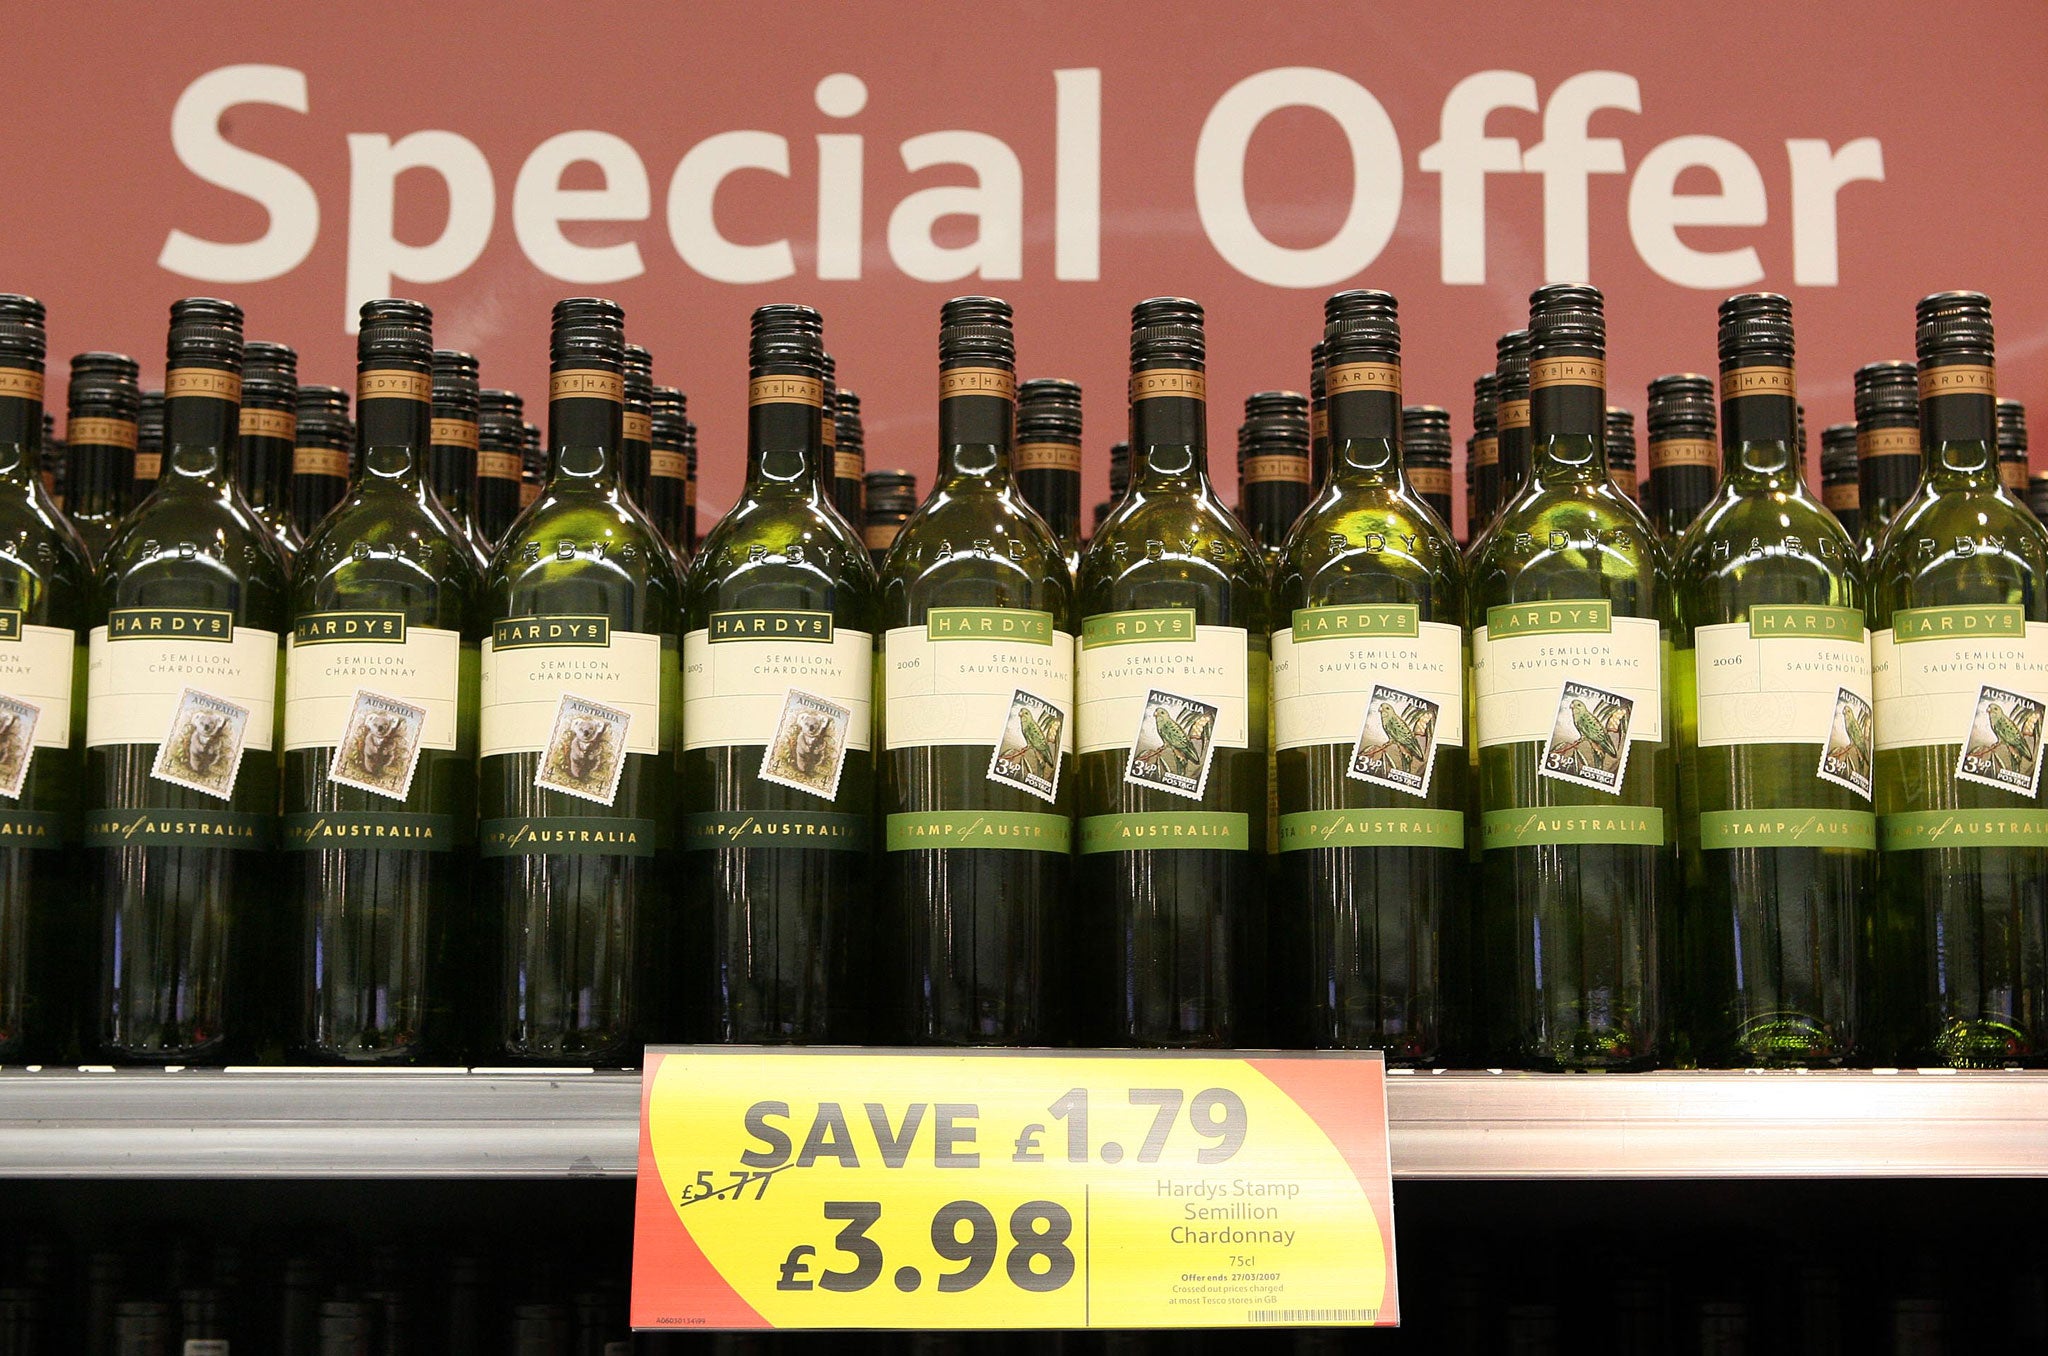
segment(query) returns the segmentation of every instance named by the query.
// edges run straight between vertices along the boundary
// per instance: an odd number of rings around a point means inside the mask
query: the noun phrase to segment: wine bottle
[[[1637,454],[1634,413],[1624,408],[1611,406],[1606,411],[1605,429],[1606,451],[1611,479],[1624,496],[1633,501],[1639,500],[1639,483],[1637,475]]]
[[[652,433],[652,356],[644,346],[628,343],[625,354],[625,405],[622,417],[621,484],[628,497],[653,521],[646,504],[651,467]]]
[[[543,445],[541,432],[537,425],[529,422],[522,425],[521,438],[521,470],[519,498],[521,512],[536,502],[549,478],[548,454]]]
[[[939,472],[931,494],[900,532],[882,572],[882,735],[879,799],[886,849],[877,959],[886,962],[891,1039],[914,1043],[1028,1045],[1049,1043],[1049,1018],[1057,1007],[1051,926],[1068,897],[1072,821],[1073,676],[1072,585],[1059,538],[1023,497],[1013,474],[1012,441],[1017,416],[1011,307],[991,297],[963,297],[944,303],[940,324]]]
[[[1715,385],[1709,377],[1686,373],[1658,377],[1649,384],[1646,418],[1648,476],[1643,487],[1642,503],[1665,543],[1674,545],[1713,496],[1721,457],[1715,431]]]
[[[1311,1047],[1377,1048],[1404,1065],[1432,1065],[1444,1052],[1445,978],[1461,971],[1465,943],[1467,759],[1463,569],[1450,529],[1408,484],[1402,468],[1400,336],[1395,298],[1384,292],[1346,291],[1325,302],[1330,477],[1288,538],[1276,573],[1272,670],[1281,865],[1277,934],[1284,940],[1276,999],[1293,1039]]]
[[[1268,594],[1265,564],[1257,544],[1218,498],[1208,476],[1203,311],[1193,300],[1157,298],[1138,303],[1131,318],[1131,484],[1084,553],[1076,595],[1082,636],[1077,686],[1077,781],[1084,931],[1075,943],[1090,979],[1075,1006],[1101,1044],[1162,1047],[1227,1047],[1255,1041],[1265,966],[1263,889],[1267,801]]]
[[[267,527],[288,567],[304,541],[292,517],[292,494],[297,442],[297,353],[284,344],[253,341],[245,345],[241,410],[235,474],[236,486],[256,516]]]
[[[1674,614],[1666,564],[1646,516],[1611,482],[1605,460],[1604,316],[1598,290],[1553,284],[1532,295],[1529,344],[1530,478],[1482,544],[1471,572],[1473,676],[1480,774],[1482,988],[1491,1011],[1487,1044],[1497,1057],[1539,1069],[1617,1069],[1644,1066],[1656,1058],[1662,1020],[1659,916],[1672,889],[1675,788],[1664,672]]]
[[[874,569],[879,572],[902,526],[917,506],[916,477],[909,471],[866,471],[864,478],[864,517],[863,540]]]
[[[89,953],[70,941],[81,934],[70,899],[75,889],[68,846],[76,839],[80,784],[76,722],[82,675],[77,659],[92,588],[91,568],[83,545],[50,503],[39,477],[46,353],[45,306],[31,297],[0,295],[0,533],[10,545],[0,561],[0,843],[0,1005],[0,1064],[63,1054],[71,1042],[75,997]]]
[[[1277,561],[1282,544],[1311,497],[1309,402],[1304,396],[1288,391],[1257,392],[1246,398],[1244,421],[1239,430],[1238,464],[1240,505],[1238,514],[1270,566]]]
[[[137,418],[138,438],[130,506],[138,505],[152,493],[159,479],[165,436],[165,397],[161,390],[144,390],[142,394]]]
[[[686,519],[689,467],[687,403],[684,393],[673,387],[653,386],[650,399],[651,412],[649,476],[644,511],[665,541],[681,557],[687,556],[689,531]]]
[[[100,572],[89,648],[85,857],[88,888],[101,917],[100,1043],[117,1062],[214,1064],[256,1045],[255,1012],[270,887],[269,856],[278,800],[276,741],[279,648],[289,614],[285,567],[272,535],[235,489],[231,469],[239,425],[242,312],[229,302],[194,298],[171,306],[165,405],[167,449],[156,491],[122,522]]]
[[[1434,406],[1408,406],[1402,412],[1402,443],[1405,475],[1411,487],[1447,526],[1453,521],[1450,418],[1447,410]]]
[[[67,485],[66,475],[67,449],[56,428],[54,413],[45,411],[37,461],[38,478],[57,513],[63,515]]]
[[[854,1039],[865,1006],[857,985],[865,966],[870,824],[873,796],[872,712],[877,580],[861,540],[832,503],[821,429],[825,386],[820,316],[806,306],[772,305],[754,311],[751,326],[747,478],[737,504],[708,534],[690,575],[684,612],[684,738],[681,759],[686,879],[697,925],[684,951],[697,963],[690,981],[699,1039],[797,1043]]]
[[[1041,377],[1021,383],[1018,389],[1017,440],[1014,460],[1017,484],[1027,503],[1044,519],[1060,540],[1070,565],[1077,562],[1080,542],[1082,479],[1082,392],[1077,383]]]
[[[417,302],[377,299],[360,308],[356,479],[340,504],[323,519],[301,554],[293,585],[292,626],[286,657],[283,833],[300,970],[294,1044],[309,1061],[356,1063],[412,1062],[452,1050],[452,939],[466,912],[474,818],[481,588],[470,545],[435,498],[426,473],[435,415],[431,313]]]
[[[138,418],[140,397],[135,360],[119,353],[88,352],[75,355],[71,362],[66,431],[70,468],[66,513],[94,562],[102,558],[121,518],[134,504],[134,466],[139,438]]]
[[[698,491],[698,442],[696,425],[685,417],[683,433],[687,472],[684,505],[684,542],[678,546],[678,553],[686,559],[695,555],[700,541],[697,514]]]
[[[431,430],[425,469],[426,481],[437,503],[468,547],[480,571],[488,566],[488,544],[481,540],[475,517],[480,443],[478,363],[474,355],[454,350],[435,350],[432,356],[432,391]]]
[[[824,381],[825,402],[821,418],[821,434],[827,463],[832,470],[831,501],[849,524],[861,525],[865,518],[865,466],[864,443],[841,450],[838,445],[839,419],[839,392],[836,382],[836,364],[829,354],[824,357],[825,370]],[[853,407],[858,408],[857,395]]]
[[[479,892],[498,915],[495,1045],[507,1060],[594,1065],[633,1064],[644,1040],[664,1030],[650,978],[669,960],[665,862],[673,804],[679,586],[670,551],[619,483],[623,393],[623,311],[610,301],[579,297],[555,305],[551,346],[549,480],[498,548],[489,573],[482,659]]]
[[[1865,560],[1875,558],[1892,517],[1915,497],[1921,474],[1920,412],[1917,367],[1909,362],[1881,362],[1860,367],[1854,375],[1854,401],[1861,475],[1860,500]]]
[[[1907,1017],[1908,1054],[1962,1067],[2041,1063],[2048,1055],[2048,819],[2040,778],[2041,734],[2048,693],[2048,531],[2000,484],[1996,462],[1994,345],[1990,302],[1981,293],[1955,292],[1926,296],[1916,307],[1922,456],[1919,488],[1889,523],[1874,571],[1872,660],[1875,692],[1876,805],[1886,859],[1881,939],[1886,984]]]
[[[1468,533],[1474,541],[1497,513],[1501,502],[1501,468],[1499,464],[1497,414],[1497,379],[1495,371],[1488,371],[1474,380],[1473,433],[1468,448],[1468,464],[1472,471],[1474,508],[1468,523]]]
[[[1674,570],[1679,620],[1673,666],[1687,899],[1682,947],[1686,1025],[1696,1059],[1708,1066],[1821,1066],[1845,1063],[1857,1051],[1857,962],[1876,878],[1876,822],[1871,805],[1871,689],[1866,596],[1856,542],[1809,492],[1796,438],[1793,328],[1790,301],[1774,294],[1744,294],[1721,303],[1719,325],[1724,461],[1720,488],[1677,549]]]
[[[2029,448],[2024,405],[2019,400],[1998,400],[1996,413],[2000,479],[2002,484],[2017,501],[2024,503],[2029,484]]]
[[[1827,426],[1823,431],[1821,463],[1823,502],[1849,535],[1860,543],[1862,536],[1859,472],[1856,444],[1856,430],[1852,422]]]
[[[322,518],[345,495],[350,475],[350,452],[353,442],[348,393],[338,387],[304,384],[298,388],[296,448],[294,452],[291,497],[294,521],[302,538],[309,537]]]
[[[487,553],[494,551],[523,507],[521,500],[523,436],[523,402],[517,394],[506,390],[484,389],[479,392],[477,475],[474,506],[474,524],[479,541]]]
[[[1330,469],[1330,451],[1328,427],[1326,377],[1327,360],[1325,343],[1319,339],[1311,351],[1310,390],[1310,434],[1311,478],[1314,491],[1319,492],[1326,483]]]

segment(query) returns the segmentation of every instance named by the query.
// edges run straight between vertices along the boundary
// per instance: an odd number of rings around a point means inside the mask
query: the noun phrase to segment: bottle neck
[[[43,405],[41,400],[0,395],[0,481],[26,488],[38,478],[43,426]]]
[[[1504,398],[1499,401],[1496,411],[1497,456],[1501,480],[1500,500],[1504,504],[1524,488],[1530,478],[1531,458],[1530,402],[1527,395],[1511,399]]]
[[[1331,394],[1328,398],[1332,482],[1340,486],[1353,487],[1398,485],[1403,477],[1400,425],[1401,397],[1398,368],[1391,369],[1393,389],[1365,389]]]
[[[192,385],[210,386],[222,391],[234,390],[235,398],[197,392],[166,394],[164,448],[158,483],[159,491],[179,487],[202,488],[215,494],[228,488],[239,436],[239,380],[235,373],[209,369],[179,369]]]
[[[1140,369],[1133,373],[1130,452],[1132,488],[1156,492],[1167,489],[1186,489],[1207,485],[1206,388],[1204,373],[1183,367]]]
[[[1015,427],[1014,374],[1006,369],[962,366],[942,369],[939,411],[940,483],[955,487],[1005,488],[1012,484],[1012,453]]]
[[[390,369],[365,369],[360,376],[356,411],[357,431],[356,486],[366,491],[391,490],[417,496],[423,482],[422,465],[431,436],[430,378],[424,370]],[[414,389],[402,394],[377,394],[379,385]]]
[[[575,389],[563,390],[562,373],[558,373],[549,409],[549,457],[544,482],[548,494],[575,492],[615,494],[619,486],[624,399],[590,389],[607,385],[600,378],[609,376],[613,384],[621,381],[615,373],[588,373],[591,380],[574,383]]]
[[[1789,360],[1782,366],[1730,367],[1722,375],[1723,397],[1721,407],[1723,479],[1757,488],[1785,488],[1804,480],[1805,458],[1797,437],[1797,402]]]
[[[814,375],[758,372],[750,382],[747,493],[751,498],[773,493],[816,499],[831,473],[822,441],[822,381]]]
[[[1530,474],[1538,485],[1599,482],[1608,476],[1605,448],[1605,396],[1604,363],[1598,353],[1543,353],[1531,358]]]
[[[1975,363],[1923,368],[1920,380],[1920,411],[1923,477],[1931,484],[1947,488],[1987,488],[1998,484],[1995,380],[1988,356]]]

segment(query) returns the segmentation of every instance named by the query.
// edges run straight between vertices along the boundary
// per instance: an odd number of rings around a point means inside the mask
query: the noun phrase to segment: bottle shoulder
[[[718,611],[788,609],[830,612],[842,628],[873,630],[879,580],[871,558],[841,514],[824,504],[793,498],[744,498],[707,533],[691,563],[684,586],[683,625],[690,632],[708,627],[711,614]]]
[[[289,578],[284,556],[266,527],[236,494],[183,492],[159,488],[124,520],[109,544],[99,571],[99,610],[129,606],[213,607],[234,612],[239,625],[280,630],[289,615]]]
[[[1467,583],[1469,607],[1475,625],[1483,624],[1484,610],[1491,606],[1540,601],[1604,598],[1614,603],[1620,615],[1654,617],[1668,625],[1674,618],[1669,560],[1645,514],[1610,485],[1603,483],[1539,487],[1520,496],[1504,509],[1493,530],[1468,562]]]
[[[1680,615],[1687,627],[1740,621],[1754,604],[1777,604],[1868,608],[1868,589],[1859,546],[1825,507],[1803,492],[1742,490],[1724,484],[1674,548],[1674,579]]]
[[[1010,607],[1051,612],[1062,630],[1069,624],[1073,583],[1061,545],[1044,521],[1013,495],[1000,491],[953,494],[940,490],[921,504],[900,530],[879,573],[884,626],[917,625],[932,607],[957,606]]]
[[[1271,580],[1264,553],[1236,517],[1207,491],[1148,493],[1134,487],[1111,513],[1082,556],[1076,594],[1080,615],[1163,606],[1193,606],[1204,615],[1203,624],[1243,625],[1263,630]]]
[[[2031,621],[2048,621],[2048,530],[2022,505],[1999,487],[1937,490],[1923,485],[1921,492],[1898,512],[1884,531],[1871,571],[1875,610],[1882,625],[1897,608],[1957,605],[2019,604]]]

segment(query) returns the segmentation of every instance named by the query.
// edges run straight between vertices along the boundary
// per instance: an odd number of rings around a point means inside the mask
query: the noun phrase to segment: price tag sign
[[[649,1051],[644,1079],[632,1304],[635,1329],[1127,1329],[1291,1325],[1391,1325],[1398,1321],[1383,1062],[1377,1054],[1222,1054],[691,1047]]]

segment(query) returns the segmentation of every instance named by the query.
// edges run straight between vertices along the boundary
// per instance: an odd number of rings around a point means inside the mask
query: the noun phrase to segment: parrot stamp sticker
[[[421,749],[428,712],[423,708],[367,689],[356,690],[349,716],[327,774],[328,780],[402,801],[407,797]]]
[[[0,794],[13,800],[20,797],[34,751],[33,737],[42,710],[37,706],[12,697],[0,696]]]
[[[2039,785],[2044,704],[2036,699],[1990,685],[1981,686],[1969,728],[1964,737],[1955,775],[1960,779],[2006,790],[2032,798]]]
[[[1839,687],[1828,734],[1817,771],[1819,778],[1859,793],[1867,800],[1871,798],[1874,751],[1872,706],[1864,698],[1846,688]]]
[[[543,750],[533,783],[536,788],[555,791],[608,806],[614,804],[625,761],[632,713],[564,693],[560,696],[550,736]]]
[[[1130,784],[1147,787],[1198,800],[1203,796],[1212,760],[1218,707],[1207,702],[1154,689],[1148,692],[1128,756],[1124,780]]]
[[[1542,776],[1620,795],[1629,757],[1634,699],[1568,680],[1562,687],[1551,734],[1545,745],[1539,770]]]
[[[193,688],[182,689],[169,729],[159,748],[150,773],[156,779],[231,801],[250,714],[247,708]]]
[[[1348,777],[1417,796],[1426,796],[1433,772],[1436,733],[1441,707],[1434,701],[1384,685],[1373,686],[1361,731],[1353,749],[1347,770]]]
[[[772,738],[766,747],[758,773],[760,779],[831,800],[835,798],[847,750],[852,721],[852,710],[816,695],[790,687]]]
[[[990,781],[1013,787],[1049,802],[1055,801],[1061,768],[1061,752],[1066,716],[1056,705],[1021,688],[1015,690],[986,775]]]

